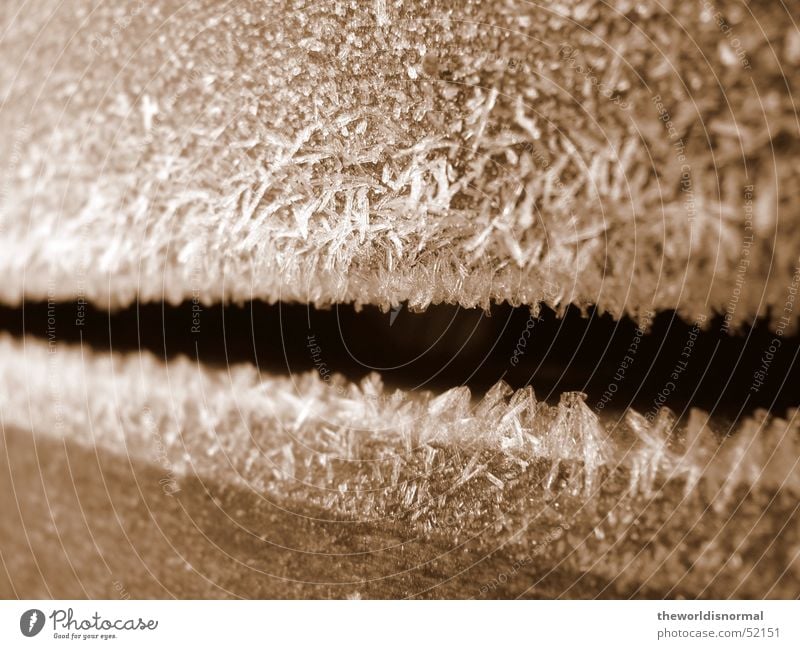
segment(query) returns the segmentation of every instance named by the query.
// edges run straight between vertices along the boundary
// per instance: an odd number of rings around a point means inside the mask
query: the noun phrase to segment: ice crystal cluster
[[[486,307],[493,301],[563,310],[571,303],[632,317],[673,309],[693,321],[724,313],[727,329],[767,315],[781,337],[795,322],[800,212],[798,121],[791,90],[799,82],[800,38],[782,3],[718,1],[710,15],[709,3],[570,0],[542,4],[511,0],[428,1],[180,0],[136,4],[135,13],[116,2],[12,0],[0,20],[0,89],[0,290],[0,302],[14,306],[29,300],[90,301],[103,310],[152,301],[349,303],[420,309],[439,302]],[[312,374],[280,376],[244,364],[221,369],[182,359],[170,360],[0,337],[0,415],[5,429],[161,468],[176,487],[193,477],[263,497],[281,511],[363,526],[320,545],[355,552],[363,536],[402,546],[410,537],[479,565],[488,551],[499,551],[522,586],[552,569],[567,580],[552,592],[569,592],[572,574],[599,580],[578,593],[674,594],[676,573],[688,594],[800,595],[799,437],[796,413],[756,413],[732,426],[697,409],[685,414],[592,411],[579,393],[565,393],[557,405],[538,401],[531,387],[514,391],[501,382],[480,399],[461,386],[439,394],[385,390],[376,374],[357,384]],[[461,574],[449,563],[440,576],[426,563],[426,579],[445,583]],[[271,531],[301,534],[285,519]],[[497,572],[482,587],[496,595]]]
[[[728,516],[742,506],[742,498],[800,498],[800,432],[794,412],[786,419],[759,413],[729,430],[712,430],[707,414],[696,409],[681,423],[666,408],[651,422],[633,410],[600,420],[587,406],[581,393],[565,393],[556,407],[537,400],[531,387],[515,391],[500,381],[481,400],[472,399],[468,388],[458,387],[436,396],[426,392],[385,392],[376,374],[356,385],[339,378],[327,383],[313,372],[290,377],[262,376],[249,364],[213,370],[184,358],[166,364],[147,354],[111,355],[61,346],[54,353],[44,342],[20,345],[5,337],[0,345],[4,360],[0,382],[4,425],[109,451],[170,469],[176,477],[196,474],[216,483],[230,484],[265,495],[284,506],[365,523],[396,524],[403,530],[455,539],[490,527],[487,543],[508,536],[509,543],[530,543],[531,518],[549,517],[560,524],[620,527],[597,513],[611,497],[618,507],[641,508],[641,503],[659,499],[684,510],[712,510]]]
[[[0,129],[11,144],[0,155],[6,174],[0,247],[1,299],[86,296],[103,305],[124,305],[136,300],[295,300],[320,304],[347,302],[421,306],[443,301],[471,306],[504,300],[517,304],[595,304],[616,314],[675,308],[688,316],[727,309],[745,244],[748,248],[747,289],[731,313],[734,325],[783,302],[787,280],[794,271],[798,237],[797,120],[789,89],[797,77],[797,35],[776,4],[762,3],[750,14],[736,1],[714,3],[747,56],[746,68],[703,3],[569,0],[549,6],[514,1],[306,2],[192,0],[148,5],[123,22],[110,3],[28,4],[23,13],[3,12],[2,57],[15,63],[0,71]]]
[[[759,413],[728,430],[697,409],[680,422],[666,409],[651,421],[636,412],[594,414],[579,393],[565,393],[555,406],[537,400],[531,387],[514,391],[501,381],[478,400],[463,386],[442,393],[386,391],[375,374],[358,384],[322,379],[314,372],[292,376],[261,375],[251,364],[214,369],[184,358],[165,363],[146,353],[121,355],[28,340],[24,345],[5,336],[0,343],[0,410],[7,436],[14,432],[106,453],[121,463],[152,465],[170,492],[234,489],[296,515],[266,528],[263,538],[280,544],[301,534],[293,529],[303,517],[360,525],[354,532],[339,531],[317,550],[326,554],[341,545],[357,553],[368,540],[391,546],[422,538],[450,558],[477,552],[501,554],[485,567],[489,575],[510,561],[522,590],[542,574],[585,574],[617,584],[605,594],[651,593],[673,592],[679,574],[685,594],[726,593],[719,580],[742,579],[737,587],[752,595],[786,595],[796,592],[799,544],[796,501],[800,495],[800,433],[795,412],[785,418]],[[296,567],[291,577],[314,580],[330,566]],[[509,592],[496,583],[474,595],[497,596]],[[605,592],[596,585],[578,587],[577,596]],[[263,524],[254,511],[234,509],[236,516],[249,516]],[[388,589],[376,582],[374,596],[386,596]],[[768,550],[773,562],[755,569]],[[430,565],[424,578],[439,583]],[[378,561],[378,576],[390,567]],[[287,596],[282,586],[271,595]],[[569,592],[563,583],[553,593]],[[203,568],[215,571],[215,559]]]

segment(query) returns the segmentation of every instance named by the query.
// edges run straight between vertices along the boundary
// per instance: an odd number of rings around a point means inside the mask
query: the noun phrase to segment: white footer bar
[[[131,647],[186,646],[236,648],[252,644],[260,647],[391,648],[427,647],[458,648],[504,646],[542,647],[549,643],[588,643],[614,647],[743,646],[772,648],[800,646],[800,603],[793,601],[631,601],[489,601],[485,602],[353,601],[335,602],[183,601],[8,601],[0,602],[0,647],[88,646]]]

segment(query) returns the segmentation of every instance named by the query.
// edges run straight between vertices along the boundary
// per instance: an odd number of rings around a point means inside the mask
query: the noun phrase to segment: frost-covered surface
[[[5,337],[0,345],[0,409],[3,425],[90,448],[96,446],[150,465],[160,472],[165,493],[176,491],[193,475],[210,484],[226,485],[279,506],[323,520],[353,521],[368,527],[370,538],[421,536],[450,548],[473,539],[508,556],[528,557],[518,577],[551,562],[615,579],[625,572],[634,583],[642,566],[663,576],[700,561],[695,584],[737,564],[768,537],[779,555],[759,577],[758,593],[788,594],[782,579],[794,579],[800,543],[795,513],[800,490],[800,429],[794,410],[785,419],[760,413],[728,430],[713,430],[707,414],[696,410],[679,426],[665,410],[652,423],[631,411],[619,420],[599,420],[577,393],[565,393],[557,407],[538,402],[530,388],[513,392],[501,382],[476,402],[464,387],[441,394],[384,392],[376,375],[357,385],[324,381],[312,373],[291,377],[259,376],[251,365],[212,370],[184,358],[165,364],[147,354],[119,356],[29,341],[23,346]],[[271,540],[294,534],[285,520],[268,532]]]
[[[571,0],[547,5],[509,0],[485,2],[346,2],[174,0],[160,3],[72,2],[57,7],[45,0],[25,3],[24,13],[8,2],[3,14],[0,129],[3,135],[3,219],[0,241],[1,298],[15,304],[23,297],[90,298],[106,306],[142,300],[294,300],[317,303],[426,304],[443,301],[472,306],[499,300],[528,304],[594,303],[616,315],[677,307],[685,315],[729,310],[734,324],[782,303],[796,263],[798,208],[798,121],[789,89],[796,80],[800,50],[796,28],[779,3],[714,2],[740,50],[703,3]]]
[[[716,2],[728,32],[702,3],[569,0],[545,5],[511,0],[480,2],[347,2],[172,0],[152,3],[29,0],[3,3],[0,17],[0,87],[0,300],[87,298],[110,308],[142,300],[247,300],[425,306],[431,303],[593,304],[618,316],[675,308],[693,320],[710,311],[726,312],[731,325],[768,312],[785,328],[793,317],[800,197],[797,114],[790,93],[797,80],[800,36],[779,2]],[[455,557],[468,540],[503,555],[502,572],[489,561],[474,595],[496,595],[514,580],[528,586],[547,569],[619,581],[618,594],[632,595],[647,581],[658,595],[672,592],[675,575],[686,576],[688,595],[798,595],[800,544],[798,518],[800,440],[795,412],[753,415],[731,426],[696,409],[679,422],[664,410],[651,422],[633,411],[597,418],[578,393],[565,394],[556,407],[499,383],[481,400],[459,387],[442,394],[386,392],[375,375],[356,385],[315,375],[262,376],[250,365],[215,370],[183,359],[165,364],[146,354],[121,356],[5,338],[0,341],[0,411],[4,428],[33,432],[35,439],[103,450],[155,470],[166,498],[194,480],[253,496],[242,516],[259,516],[258,498],[315,520],[358,523],[361,535],[388,545],[414,538]],[[318,538],[319,552],[359,550],[359,533],[338,531]],[[269,540],[299,539],[309,532],[264,515]],[[336,564],[319,562],[287,575],[313,580]],[[453,563],[414,588],[456,580]],[[376,558],[377,574],[393,568]]]
[[[384,392],[377,373],[354,385],[339,377],[324,382],[314,371],[294,376],[259,375],[254,367],[245,364],[212,370],[183,357],[165,364],[148,353],[119,355],[60,345],[49,352],[46,343],[27,340],[25,348],[5,337],[2,342],[3,418],[8,424],[150,459],[156,448],[177,472],[220,473],[226,480],[243,481],[258,491],[276,490],[285,495],[295,489],[305,490],[331,511],[362,516],[394,514],[400,506],[416,520],[445,503],[447,494],[429,492],[431,477],[450,476],[450,492],[475,482],[487,493],[502,497],[507,482],[516,480],[536,462],[549,466],[541,488],[548,490],[567,484],[575,495],[588,500],[597,495],[609,473],[623,472],[631,495],[651,495],[669,480],[680,481],[688,494],[701,485],[716,507],[723,508],[736,486],[785,490],[800,496],[800,423],[793,409],[788,420],[760,413],[728,430],[712,430],[707,413],[694,409],[683,425],[665,408],[651,422],[634,411],[601,421],[578,392],[564,393],[556,407],[537,400],[530,386],[515,392],[502,381],[476,402],[467,387],[457,387],[436,396],[429,392]]]

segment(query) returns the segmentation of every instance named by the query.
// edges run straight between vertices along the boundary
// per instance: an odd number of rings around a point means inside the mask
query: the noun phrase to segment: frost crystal
[[[0,126],[15,164],[4,164],[3,227],[0,231],[0,299],[6,303],[81,295],[105,307],[152,301],[180,302],[199,294],[205,303],[257,299],[325,305],[346,302],[420,308],[443,302],[486,307],[493,301],[556,307],[599,301],[599,310],[636,316],[647,307],[689,314],[727,311],[743,246],[750,246],[750,267],[772,267],[767,277],[748,272],[748,289],[730,311],[732,326],[763,310],[760,294],[776,305],[794,270],[799,202],[781,188],[797,186],[797,133],[794,103],[779,80],[763,106],[749,81],[729,59],[718,32],[701,19],[697,3],[663,2],[640,23],[619,20],[614,6],[571,0],[553,11],[532,3],[467,2],[457,10],[441,0],[418,5],[411,20],[392,2],[304,4],[302,10],[273,7],[272,16],[258,0],[243,1],[165,22],[150,7],[106,45],[96,39],[114,26],[114,7],[102,5],[86,15],[70,39],[53,26],[75,22],[68,6],[18,15],[0,44],[3,59],[31,61],[15,75],[4,75]],[[798,41],[790,24],[778,23],[769,39],[749,41],[748,50],[764,80],[785,78],[771,43]],[[691,42],[703,53],[664,63],[664,52],[640,34],[654,32],[659,42]],[[737,224],[743,187],[753,187],[755,242]],[[666,132],[653,94],[681,133],[713,133],[713,142],[676,140]],[[691,161],[691,204],[687,200],[678,154]],[[59,52],[58,73],[40,78],[53,52]],[[763,33],[742,15],[737,33]],[[48,295],[50,271],[59,272],[54,295]]]
[[[195,472],[237,482],[243,481],[280,496],[299,490],[307,492],[301,500],[350,516],[406,515],[421,522],[437,515],[443,497],[452,504],[488,497],[484,491],[471,492],[479,477],[501,495],[521,481],[532,480],[542,497],[552,497],[565,490],[584,503],[600,499],[608,488],[626,482],[628,498],[650,497],[674,481],[689,495],[700,494],[722,512],[741,486],[800,494],[797,456],[800,446],[796,422],[761,415],[745,420],[724,440],[710,431],[707,415],[695,409],[684,426],[676,423],[671,413],[663,409],[652,422],[630,410],[623,424],[602,421],[586,404],[583,393],[565,393],[556,407],[537,401],[531,387],[515,391],[500,381],[474,404],[466,387],[457,387],[437,396],[427,392],[385,393],[378,375],[369,375],[358,386],[338,378],[330,385],[313,372],[292,377],[257,376],[249,366],[233,366],[230,371],[210,369],[180,358],[166,366],[149,355],[105,355],[63,346],[52,356],[45,343],[27,342],[24,350],[7,336],[0,343],[4,424],[152,460],[156,446],[177,472]],[[28,398],[11,397],[23,385]],[[50,399],[52,385],[58,385],[58,399]]]

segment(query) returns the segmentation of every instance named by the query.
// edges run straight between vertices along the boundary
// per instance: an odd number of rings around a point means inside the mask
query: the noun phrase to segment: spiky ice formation
[[[319,304],[349,302],[422,307],[436,301],[485,306],[493,300],[532,305],[594,304],[617,315],[675,308],[692,319],[711,311],[727,313],[729,326],[769,312],[777,319],[798,260],[798,122],[789,88],[797,79],[797,31],[776,3],[715,3],[729,31],[701,3],[563,2],[547,7],[524,2],[314,2],[178,0],[151,6],[118,2],[26,3],[24,12],[5,11],[0,52],[10,64],[0,71],[0,129],[9,144],[0,154],[4,176],[0,299],[15,304],[27,298],[88,299],[112,308],[139,300],[294,300]],[[744,58],[731,49],[729,34],[735,34]]]
[[[723,511],[738,488],[800,495],[800,439],[794,410],[786,420],[760,413],[729,430],[714,430],[707,414],[694,409],[685,424],[678,424],[668,410],[662,410],[652,422],[635,412],[601,421],[578,393],[565,393],[556,407],[537,400],[530,386],[514,392],[502,381],[476,402],[464,386],[436,396],[428,392],[385,392],[376,373],[356,386],[339,377],[324,380],[314,372],[288,377],[261,375],[248,364],[213,370],[184,358],[165,364],[148,354],[114,355],[28,341],[24,348],[6,337],[0,345],[4,424],[165,464],[177,474],[199,473],[340,515],[365,521],[386,516],[407,518],[423,528],[445,512],[482,520],[502,512],[507,487],[534,477],[541,495],[566,490],[578,501],[589,502],[624,483],[627,497],[651,497],[671,481],[681,486],[685,496],[699,497]]]
[[[62,543],[76,544],[68,556],[84,556],[87,544],[62,522],[89,518],[96,544],[118,546],[114,517],[92,518],[114,500],[128,526],[140,529],[142,516],[161,522],[138,541],[148,547],[162,544],[163,529],[183,525],[187,507],[196,512],[176,539],[203,579],[191,588],[179,579],[175,594],[200,597],[237,593],[257,597],[331,596],[314,585],[322,578],[342,585],[338,593],[381,597],[417,594],[492,597],[524,594],[573,597],[695,595],[796,596],[799,544],[796,503],[800,490],[798,425],[793,411],[784,419],[760,413],[727,430],[696,409],[682,425],[665,409],[651,422],[634,412],[600,421],[578,393],[566,393],[555,407],[537,400],[530,387],[515,392],[501,382],[476,401],[464,386],[442,393],[385,391],[375,374],[356,384],[311,373],[293,376],[261,375],[248,364],[216,370],[183,358],[165,364],[148,354],[121,355],[27,340],[24,346],[6,337],[0,340],[0,410],[13,477],[5,492],[13,511],[52,511],[53,522],[37,519],[3,532],[20,564],[9,573],[30,582],[32,565],[21,560],[32,542],[50,555],[55,525]],[[205,540],[188,541],[198,523],[246,557],[253,570],[285,575],[276,582],[249,581],[249,567],[200,554]],[[170,583],[175,581],[175,550],[168,547],[145,567]],[[373,575],[353,590],[351,569]],[[125,570],[128,575],[141,570],[138,550]],[[209,590],[208,575],[227,587],[227,591]],[[103,579],[91,578],[90,586],[104,597]],[[66,496],[86,487],[77,505]],[[146,511],[138,512],[142,493],[148,494]],[[47,484],[43,504],[33,495]],[[141,597],[157,596],[152,588],[139,591]],[[69,472],[59,471],[67,451]]]

